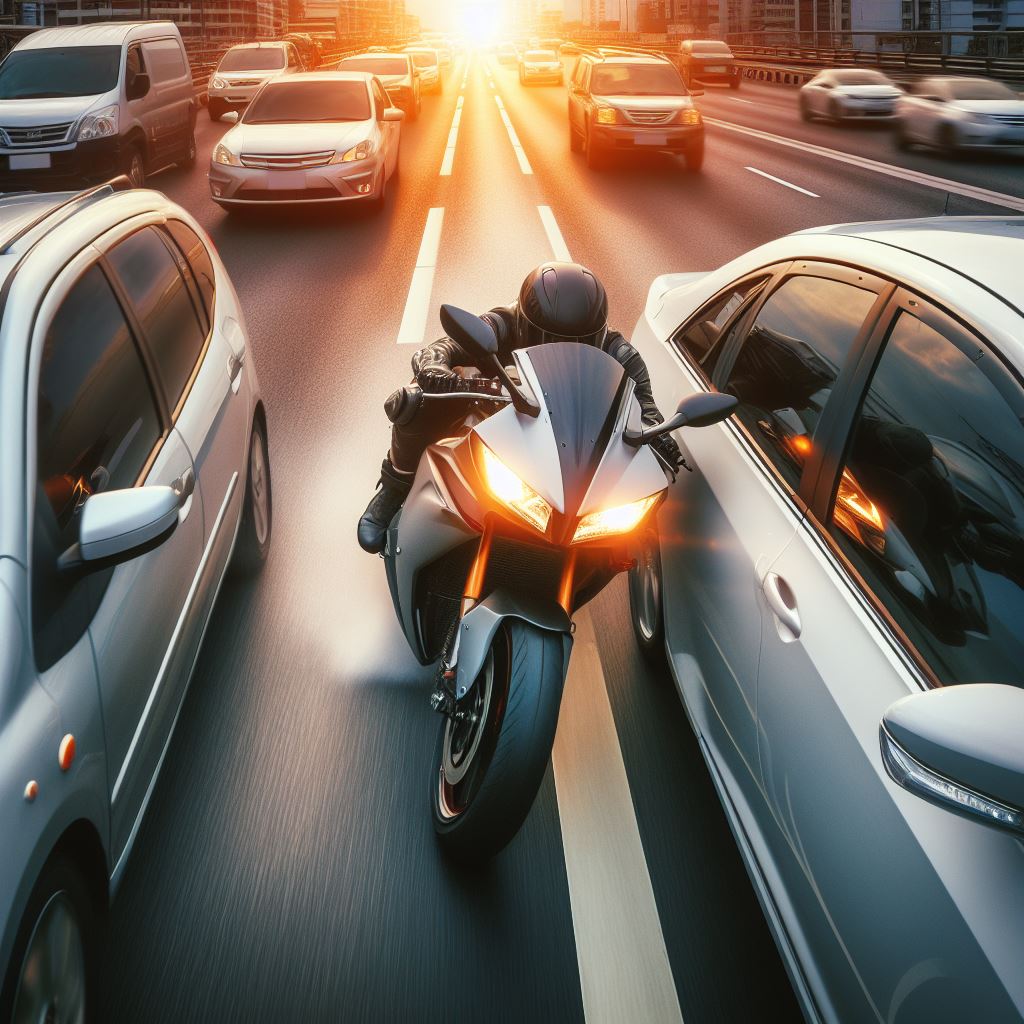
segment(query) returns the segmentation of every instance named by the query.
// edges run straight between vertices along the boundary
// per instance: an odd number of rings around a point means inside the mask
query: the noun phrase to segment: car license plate
[[[9,170],[17,170],[46,169],[51,167],[51,157],[49,153],[31,153],[29,154],[17,154],[9,156]]]
[[[637,145],[658,146],[666,146],[668,141],[666,133],[644,133],[637,135],[636,140]]]
[[[724,73],[726,69],[725,66],[716,65],[714,66],[705,66],[704,71],[711,73]]]

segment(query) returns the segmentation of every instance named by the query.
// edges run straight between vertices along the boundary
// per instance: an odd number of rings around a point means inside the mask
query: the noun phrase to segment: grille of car
[[[625,111],[634,123],[651,125],[668,123],[674,117],[675,111],[630,110]]]
[[[313,200],[318,199],[337,199],[340,195],[335,189],[327,187],[300,189],[277,189],[243,188],[238,191],[237,197],[241,199],[272,202]]]
[[[3,126],[1,129],[10,146],[33,146],[62,143],[66,140],[70,132],[73,122],[34,126],[23,126],[13,127]]]
[[[334,156],[335,151],[326,151],[291,154],[241,154],[240,159],[243,166],[254,169],[279,170],[308,169],[327,165]]]
[[[1002,124],[1014,126],[1024,126],[1024,115],[1016,114],[992,114],[993,119]]]

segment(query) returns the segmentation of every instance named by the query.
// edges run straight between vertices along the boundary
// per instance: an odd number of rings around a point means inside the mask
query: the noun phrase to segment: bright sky
[[[420,16],[424,29],[456,32],[474,38],[483,39],[493,35],[499,35],[514,19],[517,6],[521,10],[529,6],[530,0],[406,0],[406,8],[409,13]],[[562,8],[562,0],[544,0],[538,6]]]

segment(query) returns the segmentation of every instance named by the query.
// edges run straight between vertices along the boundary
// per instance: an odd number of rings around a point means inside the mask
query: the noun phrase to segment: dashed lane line
[[[746,170],[791,189],[813,198],[821,198],[818,194],[788,181],[751,166],[745,166]]]
[[[397,341],[401,345],[407,344],[422,345],[424,337],[436,266],[444,214],[444,208],[430,208],[428,213],[423,235],[409,290]]]
[[[539,205],[537,209],[542,223],[556,260],[567,262],[571,262],[571,256],[556,220],[550,207],[545,205]]]
[[[503,122],[505,126],[522,173],[532,175],[533,171],[528,159],[510,119],[500,96],[496,95],[495,99]]]
[[[451,128],[448,137],[439,174],[443,176],[451,176],[456,146],[464,99],[461,94],[458,98]]]

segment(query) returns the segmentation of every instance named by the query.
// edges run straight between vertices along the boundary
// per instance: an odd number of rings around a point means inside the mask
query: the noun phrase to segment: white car
[[[532,83],[549,82],[560,84],[564,81],[564,70],[560,59],[554,50],[538,50],[526,50],[519,61],[519,82],[524,85]]]
[[[419,74],[422,90],[433,93],[440,93],[443,89],[443,79],[440,66],[440,60],[437,50],[423,46],[411,46],[405,48],[404,52],[410,55]]]
[[[334,204],[355,201],[379,210],[384,206],[388,182],[398,166],[402,110],[392,106],[380,79],[366,72],[316,71],[271,81],[260,91],[237,124],[229,130],[213,150],[209,175],[212,200],[228,210],[279,203]]]
[[[278,75],[293,74],[305,71],[305,65],[297,48],[291,41],[242,43],[229,48],[222,57],[208,84],[208,112],[211,120],[218,121],[228,112],[243,110],[266,81]]]
[[[0,198],[0,272],[5,296],[0,329],[0,682],[0,1020],[89,1020],[94,972],[107,905],[118,886],[175,726],[222,580],[230,565],[248,570],[261,567],[271,541],[271,497],[265,412],[238,297],[217,252],[193,217],[155,191],[117,192],[107,184],[82,193],[24,194]]]
[[[893,117],[897,101],[903,94],[899,86],[881,72],[869,69],[846,68],[821,71],[801,88],[799,94],[799,107],[802,118],[807,121],[817,117],[823,117],[837,123],[854,119],[887,119]]]
[[[798,232],[760,247],[711,272],[656,278],[632,340],[647,364],[661,409],[706,391],[730,393],[740,404],[725,424],[675,434],[688,466],[639,544],[630,581],[631,615],[641,648],[667,661],[808,1022],[1012,1022],[1024,1017],[1024,627],[1024,216],[841,225]]]
[[[999,82],[977,78],[932,77],[912,83],[897,105],[896,141],[903,149],[917,143],[939,148],[946,156],[955,156],[964,149],[1011,149],[1024,147],[1024,96]]]

